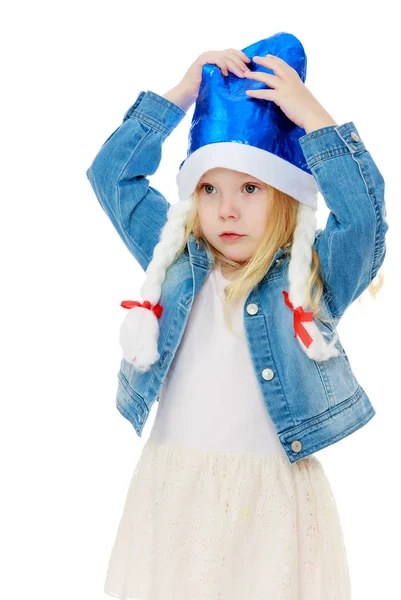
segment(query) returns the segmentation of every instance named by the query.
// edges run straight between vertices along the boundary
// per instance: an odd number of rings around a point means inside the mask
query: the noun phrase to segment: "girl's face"
[[[268,188],[267,184],[248,174],[225,168],[214,168],[204,173],[197,184],[198,196],[198,214],[201,228],[204,236],[210,244],[231,260],[242,263],[248,261],[253,255],[263,237],[269,208]],[[232,241],[226,240],[219,235],[225,231],[230,231],[245,236]]]

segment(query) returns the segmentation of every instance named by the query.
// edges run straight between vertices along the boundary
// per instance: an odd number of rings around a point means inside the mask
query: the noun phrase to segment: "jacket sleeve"
[[[386,252],[385,236],[388,228],[384,195],[385,185],[384,180],[352,121],[341,125],[328,126],[311,132],[301,137],[299,141],[308,165],[314,176],[318,187],[330,211],[325,228],[316,235],[314,245],[319,256],[326,290],[327,298],[333,317],[340,318],[348,306],[361,295],[375,277],[384,260]]]
[[[99,202],[126,246],[143,269],[146,270],[153,255],[154,248],[158,242],[161,231],[165,224],[170,204],[161,193],[149,185],[148,175],[155,173],[160,163],[162,143],[187,113],[177,105],[151,91],[141,91],[135,102],[124,115],[122,124],[106,139],[86,173],[88,179]]]

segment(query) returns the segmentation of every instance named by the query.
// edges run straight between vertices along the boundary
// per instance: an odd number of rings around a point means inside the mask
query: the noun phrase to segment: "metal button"
[[[251,303],[247,305],[246,309],[247,313],[251,315],[255,315],[258,311],[259,310],[258,305],[254,303]]]
[[[137,414],[138,421],[141,422],[142,420],[142,419],[141,415]]]
[[[359,142],[360,140],[359,136],[353,131],[352,131],[350,135],[351,135],[351,137],[355,142]]]
[[[262,377],[266,380],[271,380],[274,376],[274,372],[269,368],[267,368],[262,371]]]
[[[297,453],[298,452],[302,449],[302,445],[300,441],[298,440],[294,440],[291,445],[292,450]]]

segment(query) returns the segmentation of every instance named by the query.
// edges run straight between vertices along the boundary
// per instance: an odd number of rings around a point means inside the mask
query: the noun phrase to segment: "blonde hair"
[[[176,255],[177,256],[183,252],[192,232],[197,241],[202,240],[214,259],[214,264],[219,264],[235,270],[236,276],[225,289],[226,301],[224,311],[225,322],[232,331],[230,312],[232,303],[236,300],[247,296],[254,286],[258,284],[264,276],[276,252],[280,247],[289,252],[291,248],[296,222],[299,202],[287,194],[273,187],[268,184],[269,213],[263,238],[254,254],[246,263],[242,264],[227,258],[208,242],[202,233],[198,215],[198,189],[194,191],[191,212],[185,226],[185,232],[183,241]],[[312,246],[312,257],[311,274],[308,281],[307,298],[310,308],[314,313],[314,317],[324,322],[331,322],[335,319],[326,319],[320,316],[320,300],[323,290],[321,267],[318,254],[314,246]],[[383,285],[383,275],[380,271],[367,288],[372,297],[376,300],[376,295]],[[312,298],[312,291],[316,286],[316,293]]]

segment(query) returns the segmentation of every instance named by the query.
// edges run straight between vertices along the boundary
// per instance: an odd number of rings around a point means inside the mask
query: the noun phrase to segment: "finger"
[[[228,76],[228,70],[225,64],[225,61],[219,60],[218,62],[216,59],[215,63],[220,69],[221,73],[226,76]]]
[[[261,81],[270,87],[274,88],[278,85],[279,81],[279,78],[274,75],[258,71],[251,71],[248,73],[246,73],[244,77],[253,80]]]
[[[229,72],[230,71],[241,77],[243,77],[244,73],[243,72],[241,73],[239,69],[228,57],[224,57],[224,59],[218,62],[216,60],[216,63],[220,68],[224,76],[228,76]]]
[[[264,89],[260,90],[246,90],[245,92],[247,96],[263,99],[274,101],[275,101],[276,95],[274,90],[267,90]]]
[[[240,77],[244,77],[246,67],[245,67],[240,59],[236,57],[226,57],[226,62],[227,62],[230,69],[233,73]]]
[[[251,59],[242,51],[236,49],[232,49],[241,59],[243,62],[247,63],[251,62]]]
[[[264,56],[254,56],[253,61],[257,64],[261,64],[274,71],[282,80],[285,74],[283,70],[283,65],[289,66],[287,63],[277,56],[271,54]]]

